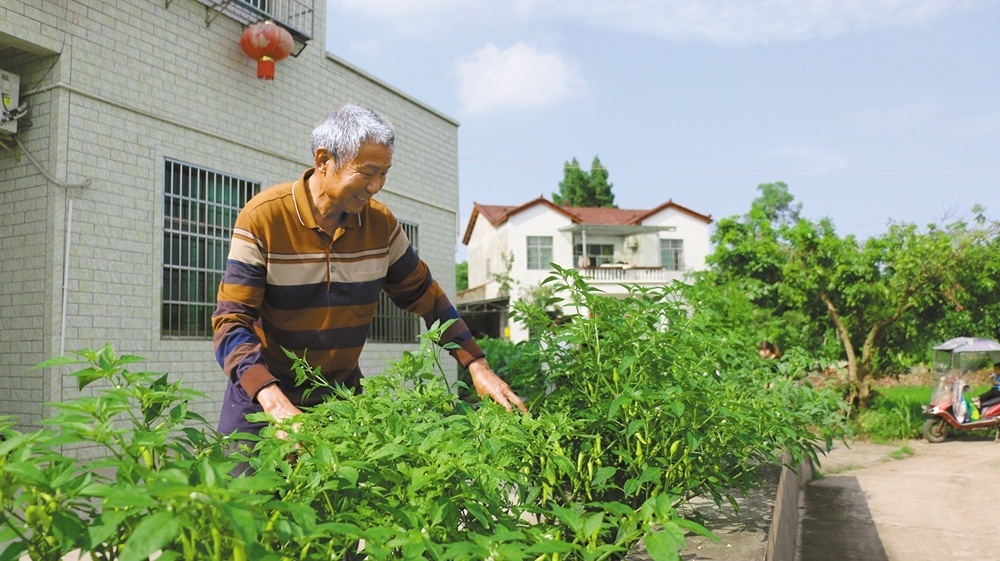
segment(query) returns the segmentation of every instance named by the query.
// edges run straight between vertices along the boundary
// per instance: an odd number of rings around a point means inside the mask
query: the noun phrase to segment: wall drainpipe
[[[66,326],[67,322],[68,287],[69,280],[73,216],[73,208],[74,198],[68,195],[68,206],[66,231],[64,243],[65,247],[63,269],[63,278],[61,302],[60,343],[59,357],[66,355],[65,354]]]
[[[60,340],[60,356],[65,355],[65,346],[67,315],[68,287],[70,268],[70,257],[72,233],[73,207],[74,198],[68,194],[68,210],[64,244],[65,248],[63,268],[64,268],[61,303]],[[16,144],[43,176],[50,182],[67,190],[74,188],[87,188],[93,183],[93,178],[88,178],[79,183],[68,183],[55,179],[25,147],[15,135],[14,138]]]

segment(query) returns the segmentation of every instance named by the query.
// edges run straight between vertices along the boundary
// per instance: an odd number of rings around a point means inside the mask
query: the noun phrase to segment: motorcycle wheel
[[[942,442],[947,438],[948,426],[945,419],[935,418],[933,419],[928,419],[923,426],[923,435],[926,440],[931,443],[938,443]]]

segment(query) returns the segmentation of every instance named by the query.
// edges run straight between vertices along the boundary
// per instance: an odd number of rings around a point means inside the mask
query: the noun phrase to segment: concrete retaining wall
[[[791,460],[790,456],[787,452],[783,458],[783,465],[777,489],[765,556],[765,561],[791,561],[795,560],[796,542],[799,526],[799,502],[802,490],[812,477],[812,467],[808,457],[805,462],[794,468],[790,466]]]

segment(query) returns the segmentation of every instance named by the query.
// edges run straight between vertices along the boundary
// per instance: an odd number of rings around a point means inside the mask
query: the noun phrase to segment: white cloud
[[[491,43],[455,63],[458,82],[458,96],[465,114],[479,114],[498,109],[520,109],[546,106],[571,98],[586,95],[586,83],[569,62],[555,52],[548,52],[537,49],[520,41],[505,50]]]
[[[946,14],[975,4],[975,0],[610,0],[515,0],[511,3],[492,0],[341,0],[334,5],[331,0],[331,9],[370,15],[400,31],[425,34],[446,33],[457,25],[508,27],[512,21],[542,23],[578,22],[598,28],[611,28],[673,40],[692,40],[735,45],[829,37],[862,30],[920,25],[928,23]]]

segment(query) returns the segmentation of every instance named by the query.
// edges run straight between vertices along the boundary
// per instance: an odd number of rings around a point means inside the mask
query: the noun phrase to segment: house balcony
[[[210,24],[220,14],[247,26],[266,20],[272,21],[289,31],[293,38],[295,46],[291,54],[296,57],[313,37],[314,29],[314,0],[197,0],[206,7],[206,23]]]
[[[668,270],[662,267],[635,267],[619,264],[607,264],[597,267],[580,267],[575,269],[593,286],[609,294],[624,294],[628,292],[620,285],[662,286],[683,278],[684,271]]]

